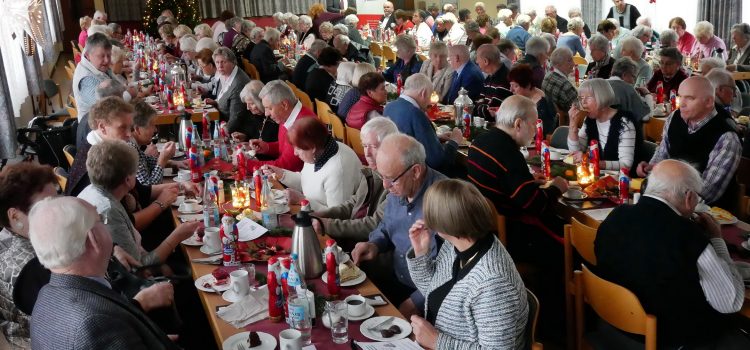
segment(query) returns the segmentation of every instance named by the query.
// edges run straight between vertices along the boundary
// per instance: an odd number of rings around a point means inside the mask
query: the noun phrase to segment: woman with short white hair
[[[714,35],[714,27],[709,21],[701,21],[695,24],[694,33],[696,42],[690,55],[692,58],[697,59],[713,57],[715,52],[717,53],[722,60],[726,60],[728,56],[726,46],[722,39]]]
[[[677,48],[679,38],[678,33],[671,29],[666,29],[660,33],[659,38],[661,48],[667,48],[672,47]]]
[[[311,17],[307,15],[303,15],[299,17],[298,28],[298,43],[302,45],[305,50],[309,49],[312,44],[316,39],[313,28],[313,22]]]
[[[620,45],[617,49],[619,56],[616,57],[629,57],[638,64],[639,69],[635,85],[640,86],[646,84],[653,76],[653,69],[650,64],[643,59],[644,50],[644,46],[641,40],[633,36],[629,36],[620,41]]]
[[[403,84],[409,76],[420,71],[422,65],[422,61],[416,54],[417,45],[412,36],[402,34],[397,37],[393,45],[397,48],[397,53],[396,51],[397,59],[394,65],[390,67],[383,73],[386,81],[393,83],[397,83],[399,75]]]
[[[193,31],[187,26],[183,24],[180,24],[175,28],[173,32],[177,40],[181,39],[184,36],[188,34],[193,34]]]
[[[512,11],[506,8],[507,9],[502,9],[498,11],[497,18],[499,23],[495,26],[503,37],[507,36],[509,30],[512,25]]]
[[[200,52],[204,49],[208,49],[212,52],[216,50],[219,46],[218,45],[212,38],[213,37],[204,37],[200,39],[199,39],[196,45],[196,52]]]
[[[568,31],[560,36],[557,41],[557,47],[565,47],[575,54],[577,54],[581,57],[586,57],[586,52],[582,45],[581,38],[583,33],[584,21],[579,17],[574,17],[569,20],[567,25]]]
[[[351,80],[355,69],[358,63],[350,62],[341,62],[338,67],[336,79],[333,84],[329,87],[326,99],[326,102],[334,113],[337,113],[339,104],[342,101],[345,94],[352,89]]]
[[[638,38],[645,45],[651,42],[652,34],[653,36],[653,31],[651,28],[644,25],[639,25],[634,28],[633,29],[630,34],[634,37]]]
[[[591,56],[593,61],[587,66],[586,74],[588,77],[592,77],[606,79],[610,77],[612,68],[614,64],[614,60],[610,54],[610,44],[608,39],[601,34],[596,34],[592,35],[588,42]]]
[[[424,74],[431,80],[434,90],[442,100],[448,93],[453,80],[453,70],[448,62],[447,58],[449,53],[446,43],[437,40],[430,45],[429,55],[429,59],[424,62],[419,72]]]
[[[318,29],[318,31],[320,35],[322,40],[326,41],[329,45],[332,45],[332,41],[334,36],[334,27],[332,23],[327,21],[322,23],[321,23]]]
[[[235,118],[226,125],[226,131],[235,140],[241,142],[245,142],[252,139],[260,139],[266,142],[276,142],[278,138],[278,131],[279,125],[271,119],[265,115],[265,109],[261,101],[259,94],[265,84],[258,80],[252,80],[244,86],[240,94],[240,98],[246,105],[247,109],[241,113],[239,117]]]
[[[203,38],[212,38],[213,36],[213,32],[208,24],[204,23],[202,23],[194,27],[193,31],[195,35],[197,40],[199,40]]]

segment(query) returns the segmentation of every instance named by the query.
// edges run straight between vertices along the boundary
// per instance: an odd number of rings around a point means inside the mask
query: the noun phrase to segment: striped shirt
[[[619,136],[618,153],[618,160],[605,160],[603,169],[608,170],[619,170],[622,168],[630,168],[634,161],[636,132],[633,123],[625,118],[621,118],[623,125]],[[589,144],[586,132],[586,124],[585,122],[578,132],[578,141],[568,139],[568,149],[572,151],[584,151],[588,150]],[[600,122],[597,119],[596,123],[598,131],[601,149],[605,149],[608,139],[611,120]]]
[[[129,143],[138,151],[139,160],[138,158],[138,167],[136,177],[138,181],[141,185],[148,185],[161,184],[163,177],[163,169],[159,164],[158,166],[157,158],[152,156],[146,155],[144,151],[139,146],[132,142]]]

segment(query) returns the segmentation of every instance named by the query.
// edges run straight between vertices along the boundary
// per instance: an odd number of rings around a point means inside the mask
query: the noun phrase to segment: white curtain
[[[15,158],[15,154],[17,149],[16,132],[15,119],[13,113],[13,109],[10,96],[8,76],[6,75],[0,75],[0,159],[8,159]],[[4,59],[3,61],[4,52],[1,45],[0,48],[0,67],[4,67]]]

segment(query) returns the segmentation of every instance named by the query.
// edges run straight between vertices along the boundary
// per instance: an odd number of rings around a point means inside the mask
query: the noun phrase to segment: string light
[[[143,28],[150,33],[156,34],[158,29],[156,19],[160,16],[161,12],[168,9],[173,11],[177,20],[180,24],[184,24],[191,28],[201,23],[202,18],[197,4],[198,0],[185,0],[181,1],[173,0],[147,0],[145,12],[143,18]]]

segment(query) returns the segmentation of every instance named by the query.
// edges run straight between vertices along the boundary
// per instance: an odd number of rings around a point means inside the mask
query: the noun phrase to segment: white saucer
[[[409,322],[401,318],[396,317],[386,326],[396,325],[401,328],[401,332],[389,338],[383,338],[379,331],[370,331],[369,328],[376,326],[388,319],[390,316],[378,316],[380,317],[375,317],[365,320],[360,326],[360,330],[363,336],[376,341],[385,342],[397,340],[405,338],[412,333],[412,328]]]
[[[365,304],[366,309],[365,313],[359,316],[355,316],[348,314],[347,315],[348,320],[353,321],[358,321],[367,319],[374,315],[375,311],[374,307],[366,303]]]
[[[201,246],[203,245],[203,241],[199,241],[198,238],[198,236],[194,234],[194,235],[187,239],[182,241],[181,243],[184,245],[189,246]]]
[[[277,341],[275,337],[267,333],[261,332],[257,332],[258,335],[261,341],[261,345],[251,348],[247,346],[247,340],[249,336],[250,332],[241,332],[230,337],[225,340],[222,344],[222,349],[225,350],[274,350],[277,345]]]
[[[741,246],[746,250],[750,251],[750,246],[747,241],[743,241],[742,243],[741,241]]]
[[[242,298],[242,297],[236,294],[232,289],[227,289],[222,295],[222,299],[228,302],[233,303],[237,302],[243,299]]]
[[[206,283],[208,283],[217,291],[222,292],[227,290],[232,287],[229,281],[223,285],[215,285],[215,279],[211,273],[208,274],[204,275],[195,280],[194,284],[196,287],[198,289],[205,292],[214,292],[214,290],[209,289],[202,286]]]
[[[185,199],[185,196],[177,196],[176,200],[172,204],[173,206],[178,207],[180,206]],[[201,202],[202,204],[202,198],[201,197],[191,198],[194,199],[200,204]],[[176,177],[176,174],[175,175]]]
[[[197,214],[202,212],[202,208],[194,211],[185,211],[178,209],[178,212],[181,214]]]
[[[361,271],[360,275],[356,278],[355,279],[340,283],[342,287],[348,287],[355,286],[365,281],[367,277],[365,273],[366,272],[359,270]],[[327,271],[325,271],[321,277],[324,283],[327,283]]]
[[[175,151],[175,155],[174,153],[173,158],[178,158],[183,156],[186,154],[182,151]]]
[[[208,247],[204,245],[202,245],[200,249],[201,252],[207,255],[215,255],[221,253],[221,249],[211,252],[213,251],[208,251]]]

